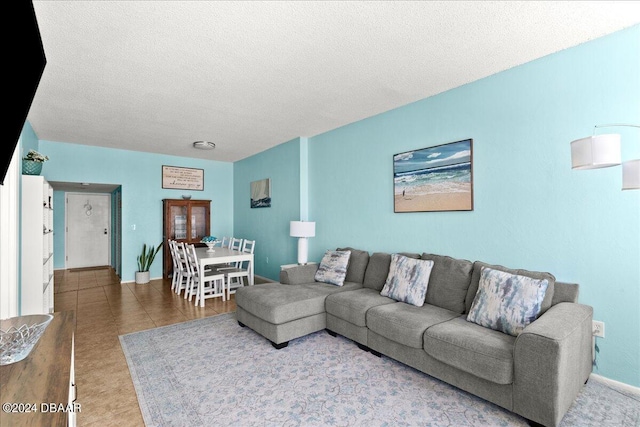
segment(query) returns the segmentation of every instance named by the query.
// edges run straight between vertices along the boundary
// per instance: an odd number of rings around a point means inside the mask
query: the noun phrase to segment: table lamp
[[[299,238],[298,243],[298,264],[301,265],[307,264],[308,260],[308,237],[315,237],[315,222],[301,221],[290,221],[290,236]]]

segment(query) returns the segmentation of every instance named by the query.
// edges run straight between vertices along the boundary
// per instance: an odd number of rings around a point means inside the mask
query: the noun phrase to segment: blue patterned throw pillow
[[[398,301],[403,302],[420,307],[424,305],[429,280],[434,261],[410,258],[399,254],[392,254],[390,267],[386,282],[380,294]]]
[[[324,255],[315,276],[315,281],[331,284],[338,286],[343,286],[347,271],[348,264],[351,253],[350,251],[334,251],[328,250]]]
[[[466,320],[513,336],[518,336],[526,326],[535,320],[540,312],[542,303],[548,286],[548,279],[535,279],[525,276],[517,275],[494,269],[482,267],[479,287]]]

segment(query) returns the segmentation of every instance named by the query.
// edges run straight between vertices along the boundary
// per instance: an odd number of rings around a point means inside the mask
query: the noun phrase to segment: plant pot
[[[138,284],[145,284],[150,282],[150,271],[146,271],[142,272],[138,271],[135,274],[135,283]]]
[[[23,159],[22,162],[22,174],[27,175],[40,175],[42,168],[42,162],[38,162],[30,160],[27,160]]]

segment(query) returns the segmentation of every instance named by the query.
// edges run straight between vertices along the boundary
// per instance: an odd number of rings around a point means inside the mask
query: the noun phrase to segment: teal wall
[[[101,183],[122,185],[122,281],[133,281],[137,267],[136,259],[144,243],[156,245],[162,241],[162,198],[180,198],[184,194],[191,194],[193,199],[211,199],[211,232],[218,235],[229,234],[233,231],[233,164],[229,163],[105,148],[41,140],[39,144],[39,151],[49,156],[50,161],[46,162],[42,174],[48,181]],[[181,166],[204,169],[204,191],[191,191],[162,189],[161,178],[161,165]],[[162,276],[162,258],[157,257],[151,269],[151,278],[158,278]],[[54,207],[54,221],[64,220],[64,210],[58,211],[59,207],[64,207],[64,203],[57,203]],[[64,233],[55,233],[55,249],[64,248]],[[56,253],[55,266],[61,269],[60,258]]]
[[[27,121],[23,127],[21,134],[21,157],[24,157],[29,151],[31,149],[38,151],[39,142],[37,136],[30,123]],[[43,171],[46,164],[46,161],[43,165]]]
[[[54,225],[54,269],[65,269],[65,230],[66,224],[65,217],[66,213],[65,192],[61,191],[53,191],[53,197],[54,213],[53,217]]]
[[[234,237],[256,240],[254,257],[256,274],[275,280],[279,278],[280,265],[296,262],[297,256],[297,240],[289,236],[289,220],[300,220],[300,155],[301,139],[297,138],[234,164]],[[265,178],[271,178],[272,206],[268,208],[250,208],[250,183]]]
[[[569,141],[592,134],[594,124],[639,123],[640,106],[640,25],[628,29],[526,64],[455,89],[308,139],[308,191],[309,219],[316,222],[316,237],[310,240],[310,260],[319,260],[326,249],[348,245],[372,251],[426,251],[513,267],[552,272],[558,280],[580,283],[580,302],[594,306],[594,319],[606,322],[606,339],[598,339],[599,350],[597,374],[640,387],[640,191],[621,191],[621,167],[584,171],[571,171]],[[393,213],[392,156],[397,153],[469,138],[474,140],[474,210],[470,212]],[[251,178],[274,177],[296,167],[294,156],[274,156],[274,149],[235,164],[236,226],[251,227],[251,220],[238,208],[248,203],[248,185],[237,181],[253,167],[262,169]],[[261,235],[258,243],[287,240],[286,216],[260,220]],[[623,134],[623,159],[640,158],[640,137],[636,129],[619,128],[603,130]],[[290,257],[284,263],[296,262],[294,242],[273,248]],[[257,263],[257,274],[273,273]],[[291,211],[297,200],[292,188]]]

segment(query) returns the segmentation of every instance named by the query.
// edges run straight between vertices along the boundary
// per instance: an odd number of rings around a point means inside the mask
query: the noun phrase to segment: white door
[[[67,256],[66,263],[66,268],[77,268],[110,265],[110,250],[111,198],[110,194],[80,193],[67,193],[66,220],[67,229],[66,236],[66,252]]]

